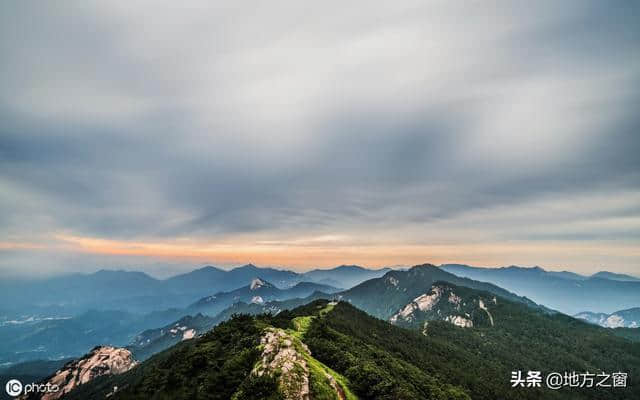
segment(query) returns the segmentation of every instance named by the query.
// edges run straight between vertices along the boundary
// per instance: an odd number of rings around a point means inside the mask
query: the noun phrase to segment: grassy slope
[[[330,368],[312,356],[309,352],[304,351],[305,356],[310,372],[310,376],[311,392],[314,399],[321,400],[327,399],[328,400],[336,398],[334,389],[327,380],[326,375],[332,376],[340,387],[346,400],[357,400],[357,396],[350,391],[348,381],[345,377]],[[329,303],[319,310],[317,316],[303,316],[292,318],[292,324],[294,328],[288,330],[293,336],[303,341],[306,334],[314,319],[323,317],[333,310],[335,304]]]

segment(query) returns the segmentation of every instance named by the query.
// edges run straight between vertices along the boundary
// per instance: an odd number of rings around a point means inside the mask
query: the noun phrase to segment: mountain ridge
[[[564,388],[557,391],[544,388],[513,388],[509,383],[511,371],[524,369],[539,370],[544,374],[563,369],[584,371],[595,365],[605,371],[622,369],[635,376],[640,370],[640,345],[615,336],[606,330],[560,314],[549,314],[523,304],[499,298],[494,309],[500,323],[464,328],[445,321],[433,321],[425,334],[419,329],[405,329],[373,317],[344,301],[318,300],[276,315],[264,314],[256,316],[236,315],[199,338],[179,344],[155,356],[122,375],[100,377],[70,392],[68,399],[101,399],[117,385],[113,399],[143,399],[161,396],[176,399],[201,398],[245,400],[256,399],[307,398],[342,399],[332,382],[362,399],[416,399],[492,400],[499,398],[506,400],[563,399],[567,398],[594,399],[634,398],[640,395],[640,386],[634,384],[613,390],[597,390],[586,388]],[[469,288],[471,296],[482,295]],[[278,340],[264,339],[270,335]],[[281,368],[282,374],[274,373]]]
[[[372,270],[355,266],[339,266],[331,269],[321,270],[317,269],[303,273],[267,267],[263,269],[250,263],[230,270],[226,270],[209,265],[163,279],[158,279],[139,271],[111,270],[102,269],[88,274],[76,273],[42,279],[20,279],[0,281],[0,304],[11,305],[2,310],[4,318],[16,318],[26,314],[37,316],[51,316],[51,314],[74,315],[90,309],[118,309],[138,313],[143,313],[175,307],[185,307],[202,297],[218,292],[238,289],[255,277],[259,276],[280,288],[285,289],[305,281],[339,287],[344,289],[376,276],[381,276],[386,270]]]
[[[537,303],[570,315],[574,315],[585,310],[596,312],[610,313],[620,309],[636,307],[640,302],[640,281],[624,281],[585,276],[578,279],[563,273],[551,272],[538,268],[509,267],[505,268],[484,268],[455,264],[442,264],[440,268],[461,277],[465,277],[480,281],[489,282],[508,290],[529,298]]]

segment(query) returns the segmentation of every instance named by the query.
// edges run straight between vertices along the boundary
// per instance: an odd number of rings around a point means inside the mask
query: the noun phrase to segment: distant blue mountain
[[[342,288],[355,282],[359,283],[383,272],[353,266],[345,266],[306,274],[272,268],[262,268],[249,264],[228,271],[209,266],[163,280],[154,278],[141,272],[102,270],[89,274],[73,274],[45,279],[0,281],[0,364],[8,362],[12,363],[42,358],[48,359],[83,354],[95,344],[127,345],[137,333],[164,325],[190,314],[201,312],[213,315],[237,302],[257,303],[306,297],[316,292],[334,293],[339,289],[325,282],[335,282]],[[265,284],[252,290],[250,283],[258,278]],[[204,299],[209,299],[218,295],[218,300],[204,303]]]
[[[446,264],[439,267],[444,270],[459,276],[481,281],[490,282],[508,290],[529,298],[538,303],[567,314],[572,315],[588,310],[593,312],[610,313],[620,309],[636,307],[640,304],[640,280],[621,280],[620,275],[607,272],[602,272],[590,277],[568,272],[559,272],[547,271],[539,267],[528,268],[515,266],[496,268],[483,268],[457,264]],[[619,279],[611,279],[602,277],[616,277]]]
[[[199,293],[200,295],[211,294],[221,291],[233,290],[245,285],[254,278],[260,277],[274,283],[278,287],[284,288],[292,286],[301,281],[300,274],[295,272],[270,268],[261,268],[252,264],[248,264],[228,271],[209,266],[169,278],[164,281],[168,290],[175,292],[182,292]]]
[[[206,266],[187,273],[177,275],[169,278],[164,281],[165,285],[168,290],[180,293],[183,292],[195,291],[196,292],[209,291],[223,288],[225,278],[229,272],[212,266]]]
[[[330,293],[317,290],[305,297],[305,292],[298,289],[295,298],[284,299],[299,287],[304,286],[305,291],[319,287],[313,283],[304,283],[287,290],[281,290],[262,280],[255,280],[248,286],[234,291],[204,298],[187,309],[195,316],[181,319],[163,328],[159,328],[140,333],[130,347],[134,353],[145,358],[182,340],[183,334],[191,329],[200,333],[236,314],[254,314],[268,313],[275,314],[301,306],[317,299],[338,299],[348,302],[375,317],[388,320],[394,313],[426,295],[436,286],[441,286],[445,283],[461,285],[457,290],[460,294],[468,290],[462,286],[485,291],[491,300],[497,296],[517,303],[521,303],[548,314],[549,310],[537,305],[530,300],[516,295],[494,285],[458,277],[432,265],[423,265],[413,267],[405,271],[390,271],[381,277],[368,280],[348,290]],[[446,315],[430,316],[430,319],[444,320],[455,311],[450,310]],[[444,303],[448,304],[455,299],[455,294],[449,293],[444,298]],[[353,271],[353,267],[339,268],[344,271]],[[471,312],[471,308],[478,308],[469,303],[469,308],[464,310]],[[254,301],[258,294],[263,301]],[[276,296],[280,296],[280,300],[273,300]],[[209,315],[195,314],[200,312]],[[458,315],[463,311],[457,310]]]
[[[625,274],[614,273],[606,271],[601,271],[596,273],[591,276],[593,278],[597,278],[613,280],[624,281],[640,282],[640,278],[632,276]]]
[[[190,305],[186,310],[191,314],[202,313],[211,316],[215,316],[226,308],[234,304],[239,302],[261,304],[273,301],[281,301],[296,298],[304,298],[317,291],[319,291],[329,294],[339,291],[340,289],[326,285],[308,282],[302,282],[290,288],[284,289],[280,289],[266,280],[259,278],[255,278],[251,280],[250,284],[229,292],[219,292],[215,294],[201,298],[196,302]]]
[[[372,269],[368,269],[354,265],[343,265],[330,269],[316,269],[303,274],[305,281],[328,284],[332,286],[348,289],[370,279],[379,278],[391,270],[390,268]]]
[[[89,309],[104,310],[116,309],[136,313],[146,313],[151,311],[185,307],[200,298],[220,292],[238,289],[255,278],[260,277],[282,289],[291,288],[302,282],[308,282],[327,285],[342,289],[351,287],[366,280],[383,275],[388,269],[371,270],[356,266],[342,266],[325,270],[315,270],[305,273],[300,273],[272,268],[261,268],[251,264],[228,270],[208,266],[162,280],[154,278],[142,272],[103,270],[88,274],[72,274],[46,279],[0,281],[0,319],[18,317],[26,314],[40,316],[76,315]]]

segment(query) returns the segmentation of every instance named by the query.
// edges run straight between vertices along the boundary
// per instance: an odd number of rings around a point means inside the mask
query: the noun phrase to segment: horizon
[[[243,267],[251,266],[261,269],[270,269],[282,271],[287,271],[302,274],[312,271],[321,270],[332,270],[341,267],[358,267],[373,271],[376,270],[387,269],[396,271],[426,265],[431,265],[439,268],[448,265],[459,265],[467,267],[483,269],[504,269],[508,268],[533,269],[540,269],[546,272],[564,272],[577,274],[587,278],[591,277],[599,273],[609,273],[625,275],[640,279],[640,275],[620,273],[603,268],[591,273],[582,273],[558,267],[554,269],[536,265],[530,266],[522,265],[484,266],[453,262],[448,262],[437,264],[426,262],[410,265],[401,265],[371,266],[356,264],[344,264],[329,266],[318,266],[302,269],[279,265],[261,265],[248,262],[250,263],[227,265],[212,263],[207,263],[191,268],[172,269],[159,273],[150,272],[143,269],[136,269],[135,266],[110,268],[99,268],[89,271],[70,271],[49,275],[41,275],[35,276],[23,275],[5,276],[6,279],[20,281],[24,281],[57,278],[73,275],[91,275],[102,271],[111,272],[138,273],[143,273],[157,280],[166,280],[181,275],[188,274],[195,271],[207,268],[214,268],[228,272]]]
[[[289,1],[259,5],[194,3],[190,8],[171,2],[161,5],[70,2],[51,4],[23,1],[0,5],[0,46],[3,56],[0,93],[0,275],[47,276],[73,271],[134,266],[151,274],[166,275],[200,263],[282,265],[294,270],[331,265],[415,265],[428,258],[438,265],[452,259],[471,265],[545,265],[588,274],[604,269],[615,273],[638,274],[640,263],[640,118],[637,111],[640,98],[640,28],[634,10],[586,0],[526,5],[435,2],[394,4],[321,2],[310,7]]]

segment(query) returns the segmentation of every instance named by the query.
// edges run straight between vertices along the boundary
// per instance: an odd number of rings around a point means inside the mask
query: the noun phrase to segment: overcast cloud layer
[[[237,2],[51,2],[20,1],[0,4],[0,275],[90,270],[105,266],[177,265],[184,270],[205,261],[223,264],[249,262],[307,267],[353,262],[375,265],[454,261],[490,265],[522,264],[589,272],[603,268],[632,273],[640,270],[640,11],[637,4],[577,1],[549,2]]]

